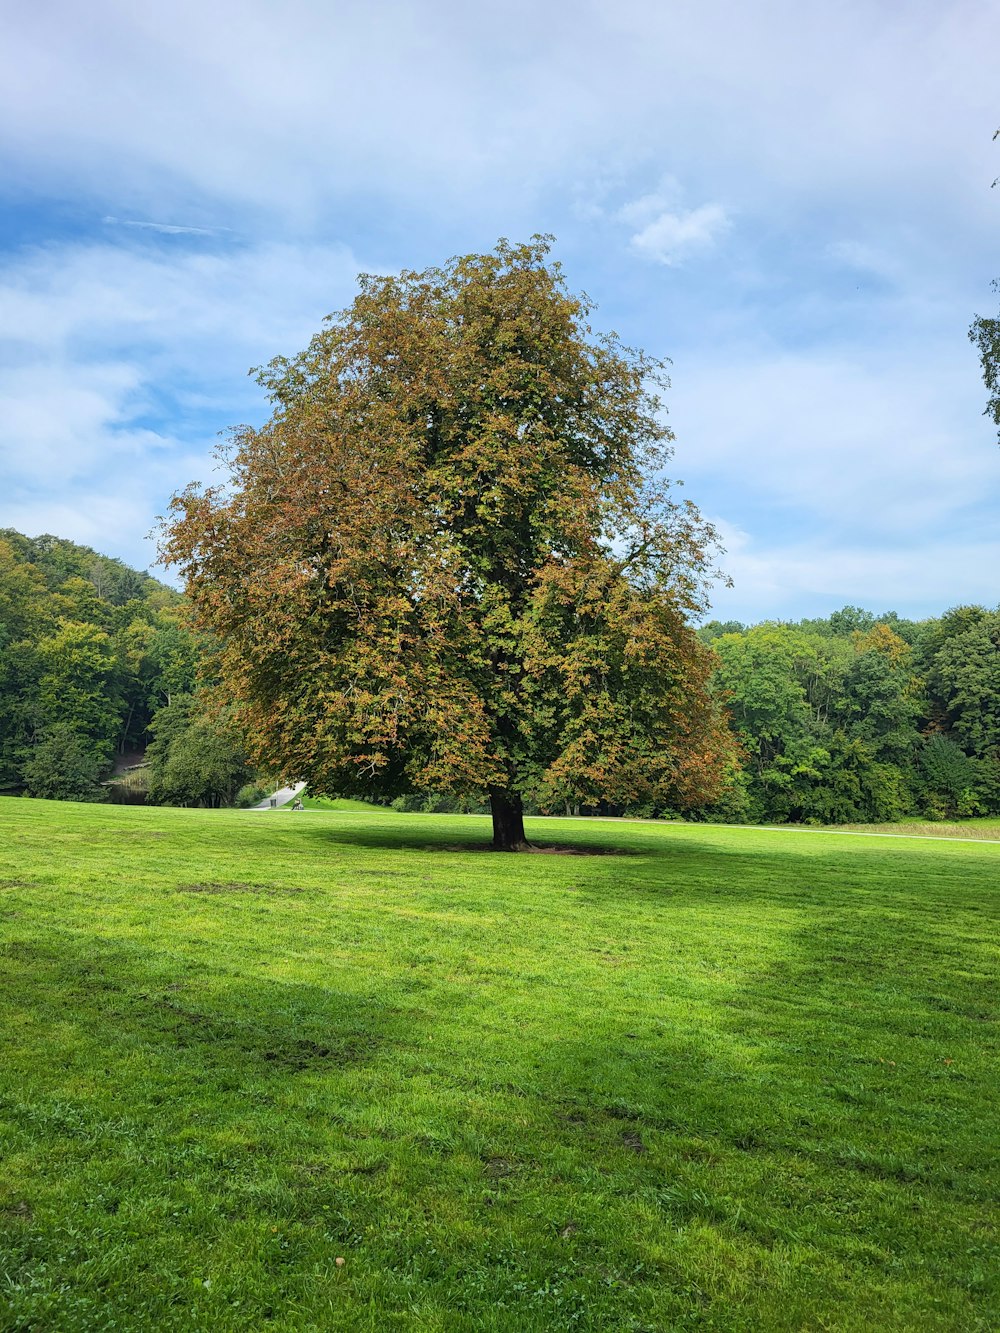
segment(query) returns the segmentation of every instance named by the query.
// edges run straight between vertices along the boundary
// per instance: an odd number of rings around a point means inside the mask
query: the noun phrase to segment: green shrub
[[[108,747],[80,733],[70,723],[60,722],[50,726],[39,744],[29,751],[22,770],[25,791],[28,796],[48,799],[104,802],[108,794],[101,784],[101,778],[109,767]]]
[[[269,790],[255,782],[249,782],[239,789],[234,800],[234,805],[239,808],[246,808],[256,806],[269,795]]]

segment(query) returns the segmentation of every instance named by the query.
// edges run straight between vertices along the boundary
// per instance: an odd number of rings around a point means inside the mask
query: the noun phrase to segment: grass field
[[[927,836],[1000,841],[1000,819],[993,817],[951,821],[914,820],[896,824],[847,825],[843,827],[849,830],[883,834],[898,833],[915,836]]]
[[[382,813],[385,808],[360,800],[348,798],[332,798],[321,796],[313,796],[306,791],[301,797],[305,809],[328,811],[326,812]],[[280,807],[291,812],[291,805]]]
[[[4,801],[0,817],[0,1330],[476,1330],[987,1330],[998,1326],[997,846],[677,826],[548,821],[529,824],[529,837],[620,854],[503,856],[468,850],[488,836],[485,819],[312,810],[295,816]]]

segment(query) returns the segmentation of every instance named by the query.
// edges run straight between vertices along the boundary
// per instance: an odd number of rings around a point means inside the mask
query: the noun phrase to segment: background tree
[[[879,617],[849,606],[825,620],[807,620],[797,625],[763,624],[745,630],[717,635],[715,626],[706,626],[721,661],[714,683],[726,701],[749,761],[744,776],[745,799],[734,807],[733,817],[830,823],[892,820],[913,812],[921,782],[916,756],[921,743],[922,683],[915,673],[914,652],[904,633],[915,639],[918,627],[890,615]],[[713,817],[728,817],[725,808],[711,811]]]
[[[181,695],[159,712],[151,725],[155,737],[146,752],[149,769],[149,799],[156,804],[214,807],[232,805],[238,792],[253,777],[242,740],[225,711],[214,715],[191,696]]]
[[[45,732],[39,741],[27,754],[22,771],[24,789],[29,796],[51,799],[99,802],[107,798],[100,780],[107,767],[107,753],[68,722],[55,722]]]
[[[489,795],[497,847],[522,847],[524,798],[552,805],[593,801],[599,794],[679,806],[712,799],[733,746],[707,685],[712,660],[686,621],[699,610],[714,535],[692,506],[672,501],[661,478],[670,440],[654,389],[663,378],[660,363],[590,331],[588,302],[569,293],[542,237],[453,261],[444,268],[392,277],[363,276],[358,297],[293,360],[278,359],[259,375],[275,408],[264,428],[238,430],[228,455],[231,489],[189,490],[174,499],[162,555],[181,568],[202,621],[221,637],[221,678],[256,755],[325,791],[396,794],[413,789]]]
[[[946,640],[935,657],[935,675],[943,691],[947,726],[969,754],[984,758],[1000,747],[1000,612],[985,613],[976,623]]]
[[[12,530],[0,531],[0,791],[24,790],[53,797],[95,795],[89,769],[94,763],[98,774],[109,770],[115,753],[140,757],[147,743],[153,718],[174,696],[193,691],[198,658],[205,659],[205,647],[187,626],[185,600],[174,590],[95,551],[48,535],[32,539]],[[65,742],[69,748],[62,758],[58,748]],[[78,763],[81,746],[87,763]]]
[[[39,716],[44,727],[57,722],[69,723],[96,742],[106,739],[109,743],[117,734],[122,714],[122,701],[115,682],[116,668],[112,639],[104,630],[92,624],[60,618],[53,632],[39,641],[38,652],[42,666],[36,702]],[[109,758],[114,745],[107,744]]]

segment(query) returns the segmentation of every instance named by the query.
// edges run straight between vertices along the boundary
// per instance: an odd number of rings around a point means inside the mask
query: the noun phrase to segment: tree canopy
[[[489,796],[497,848],[524,846],[522,806],[526,797],[544,808],[603,800],[681,808],[713,799],[735,746],[708,685],[714,659],[688,623],[701,608],[715,537],[692,504],[677,502],[662,475],[671,447],[656,389],[664,383],[662,364],[589,328],[590,303],[570,293],[545,237],[396,277],[364,275],[354,304],[329,320],[300,356],[274,361],[259,374],[274,410],[264,427],[238,429],[226,451],[229,485],[203,490],[193,485],[174,499],[162,546],[165,561],[180,566],[199,616],[220,638],[223,687],[256,755],[326,791],[387,795],[427,789]]]
[[[25,791],[33,795],[98,799],[107,792],[99,783],[109,773],[115,754],[143,751],[153,717],[174,695],[194,688],[196,662],[203,648],[189,629],[183,596],[147,575],[89,548],[49,535],[31,538],[8,528],[0,531],[0,791]]]
[[[700,812],[703,817],[740,821],[883,822],[916,815],[938,819],[1000,813],[1000,614],[977,606],[962,606],[934,619],[914,623],[889,612],[878,617],[854,607],[796,624],[765,623],[748,628],[711,622],[698,632],[714,647],[720,663],[712,683],[728,709],[747,760],[721,802]]]

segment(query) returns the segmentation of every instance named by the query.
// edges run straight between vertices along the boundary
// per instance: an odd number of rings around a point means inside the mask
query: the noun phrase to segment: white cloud
[[[134,400],[143,379],[138,367],[120,363],[99,362],[80,364],[41,361],[0,371],[0,416],[3,424],[0,463],[9,486],[19,481],[53,488],[69,486],[97,469],[141,464],[143,456],[151,449],[167,444],[156,432],[133,425],[142,405]]]
[[[716,197],[720,183],[742,213],[807,196],[839,208],[862,188],[950,216],[969,215],[971,186],[980,182],[979,217],[988,226],[995,72],[1000,10],[987,4],[882,6],[859,0],[823,7],[773,0],[750,6],[731,0],[595,0],[587,5],[510,0],[500,24],[494,9],[446,0],[368,5],[362,0],[288,0],[280,12],[266,0],[177,0],[169,6],[126,6],[118,0],[55,0],[46,6],[15,6],[6,25],[0,82],[0,143],[9,176],[82,191],[161,218],[158,201],[198,200],[208,212],[249,203],[266,213],[316,223],[335,200],[360,194],[393,199],[436,216],[442,205],[465,216],[537,214],[538,195],[614,165],[627,172],[652,161],[681,178],[700,199]],[[184,213],[194,226],[215,221]]]
[[[709,249],[731,224],[725,210],[718,204],[707,204],[686,212],[661,212],[632,236],[631,247],[645,257],[672,266],[694,254]]]
[[[733,581],[732,588],[716,587],[710,618],[751,623],[764,619],[792,619],[824,615],[844,605],[859,605],[877,613],[894,610],[917,619],[940,613],[951,605],[977,603],[993,607],[1000,599],[995,573],[1000,566],[1000,539],[963,540],[950,533],[936,540],[918,541],[889,550],[875,545],[836,545],[821,537],[792,543],[771,543],[756,539],[722,519],[716,523],[728,552],[723,562]]]
[[[20,348],[72,349],[77,353],[117,342],[128,348],[158,347],[195,367],[215,368],[218,362],[251,364],[276,354],[298,351],[327,313],[350,301],[360,263],[346,247],[334,245],[267,243],[209,252],[165,252],[161,249],[88,242],[40,247],[10,257],[0,268],[0,336],[9,360]]]
[[[717,203],[707,203],[695,208],[684,208],[683,203],[684,191],[679,181],[668,175],[663,178],[656,190],[629,201],[615,210],[613,220],[635,229],[630,238],[630,248],[645,258],[670,266],[675,266],[687,258],[709,249],[731,227],[731,220],[725,208]]]
[[[745,351],[720,347],[674,365],[671,420],[678,437],[678,471],[698,490],[710,484],[717,509],[724,493],[738,509],[767,511],[771,523],[814,525],[847,541],[862,534],[883,544],[967,523],[978,505],[1000,502],[1000,468],[991,431],[981,415],[982,392],[973,355],[958,328],[952,341],[916,341],[877,351],[864,347],[802,351]]]
[[[193,479],[210,480],[218,432],[247,419],[261,420],[268,412],[262,392],[246,379],[249,366],[302,349],[327,312],[348,303],[359,263],[342,247],[268,245],[227,249],[224,253],[177,253],[91,243],[47,247],[15,256],[0,268],[0,525],[70,536],[145,565],[152,556],[145,535],[172,492]]]

